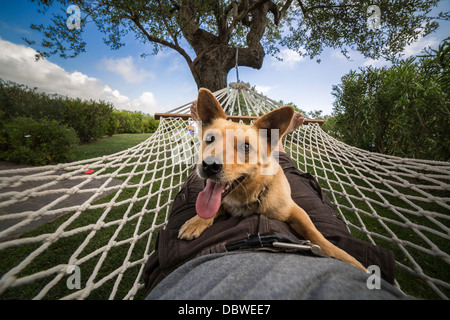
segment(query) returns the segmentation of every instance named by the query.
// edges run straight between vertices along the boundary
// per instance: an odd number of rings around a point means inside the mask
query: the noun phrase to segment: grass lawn
[[[150,137],[152,133],[145,133],[143,134],[121,134],[110,136],[106,136],[101,139],[94,142],[88,144],[84,144],[77,146],[73,160],[74,161],[78,161],[97,157],[111,154],[127,149],[136,145],[144,141]]]

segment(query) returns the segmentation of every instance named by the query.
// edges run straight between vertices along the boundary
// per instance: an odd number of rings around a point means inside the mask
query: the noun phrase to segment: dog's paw
[[[204,219],[197,216],[195,216],[189,220],[181,227],[179,231],[178,236],[179,239],[188,240],[192,240],[198,238],[204,231],[206,229],[213,223],[214,219],[215,218],[208,219]]]

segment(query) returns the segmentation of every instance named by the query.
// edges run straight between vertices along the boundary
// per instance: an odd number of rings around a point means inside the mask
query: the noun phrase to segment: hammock
[[[71,163],[0,171],[0,299],[144,299],[143,271],[146,260],[153,251],[158,233],[166,224],[172,201],[196,162],[198,139],[192,132],[193,121],[177,114],[187,114],[191,103],[171,111],[172,116],[161,117],[158,130],[144,142],[129,149],[110,155]],[[401,158],[369,152],[346,145],[325,133],[316,122],[311,121],[285,138],[284,146],[300,170],[314,174],[333,203],[336,210],[354,236],[394,251],[397,266],[396,285],[406,293],[417,297],[447,299],[450,295],[449,249],[450,163]],[[215,93],[227,114],[238,116],[257,116],[279,107],[278,103],[251,90],[248,84],[233,83],[228,87]]]

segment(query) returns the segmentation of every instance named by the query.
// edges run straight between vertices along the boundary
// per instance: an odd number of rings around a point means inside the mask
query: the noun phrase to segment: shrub
[[[13,82],[0,79],[0,111],[4,112],[3,116],[0,120],[5,120],[17,117],[30,117],[36,119],[40,119],[45,118],[55,120],[62,122],[64,115],[64,100],[67,99],[56,95],[49,95],[37,92],[37,88],[32,89],[24,85],[21,85]]]
[[[145,114],[141,112],[136,112],[125,110],[114,110],[112,114],[108,124],[107,131],[109,135],[115,134],[130,133],[153,133],[157,129],[159,122],[149,115]]]
[[[100,138],[107,133],[108,123],[113,112],[113,107],[111,104],[104,102],[88,101],[84,101],[80,99],[65,99],[63,109],[64,107],[64,115],[61,122],[74,128],[77,133],[80,140],[84,143],[90,142]]]
[[[144,132],[147,133],[154,133],[157,129],[159,125],[159,121],[154,119],[154,117],[150,116],[146,116],[143,120]]]
[[[449,78],[450,58],[449,41],[445,40],[438,50],[433,50],[431,54],[402,61],[389,68],[361,68],[359,72],[352,71],[342,78],[342,83],[337,86],[333,86],[333,94],[336,98],[334,105],[335,121],[332,130],[336,136],[348,144],[371,151],[406,157],[448,161],[450,157],[450,132],[448,128],[450,117],[450,106]]]
[[[74,128],[82,142],[89,142],[100,138],[106,133],[107,125],[113,111],[113,107],[111,104],[104,102],[89,101],[39,93],[34,89],[8,81],[4,81],[0,79],[0,121],[5,121],[17,117],[30,117],[37,120],[42,119],[55,120],[58,122]]]
[[[106,134],[111,135],[119,133],[152,133],[156,130],[159,123],[152,116],[143,113],[124,110],[115,110],[113,106],[109,103],[101,101],[89,101],[64,97],[37,92],[37,88],[32,88],[12,82],[0,79],[0,122],[9,120],[16,117],[30,117],[34,119],[44,119],[53,120],[71,127],[75,129],[82,143],[86,143],[100,138]]]
[[[111,136],[117,133],[120,123],[119,119],[119,115],[117,114],[116,110],[113,110],[106,124],[106,134],[110,136]]]
[[[61,124],[54,120],[49,120],[43,119],[39,120],[35,120],[25,117],[17,117],[4,124],[0,127],[0,159],[22,164],[39,165],[55,164],[61,162],[65,162],[69,161],[72,155],[73,148],[79,141],[76,132],[71,128]]]
[[[142,133],[143,131],[142,114],[137,112],[133,112],[125,110],[115,110],[114,112],[118,118],[119,124],[116,133],[120,134],[123,133]]]

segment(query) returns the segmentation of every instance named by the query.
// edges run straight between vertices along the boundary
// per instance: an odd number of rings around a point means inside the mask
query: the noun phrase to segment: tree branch
[[[140,22],[138,17],[132,17],[131,21],[135,23],[135,24],[142,33],[146,36],[149,41],[161,44],[161,45],[166,46],[176,51],[182,55],[185,59],[190,67],[191,63],[192,65],[192,60],[185,50],[178,45],[174,44],[163,39],[158,38],[151,35],[150,35]]]
[[[287,11],[291,5],[293,1],[294,0],[288,0],[284,5],[281,10],[279,10],[277,4],[276,4],[272,2],[270,7],[269,10],[274,15],[274,19],[275,25],[279,25],[280,21],[285,17]]]
[[[178,48],[179,46],[176,34],[173,33],[167,21],[166,16],[163,10],[163,5],[162,5],[160,0],[158,0],[159,5],[161,9],[161,13],[163,22],[170,36],[171,36],[174,43]]]
[[[332,9],[337,8],[354,7],[358,7],[361,5],[318,5],[307,8],[305,6],[301,0],[298,0],[298,3],[301,9],[302,13],[306,16],[306,14],[310,11],[312,11],[318,9]]]
[[[249,12],[257,8],[270,0],[259,0],[255,2],[253,2],[250,6],[248,2],[247,1],[246,6],[239,14],[239,9],[238,7],[237,10],[235,6],[235,12],[233,19],[233,20],[227,30],[227,36],[228,40],[230,38],[233,31],[239,22],[240,22],[247,16]]]

